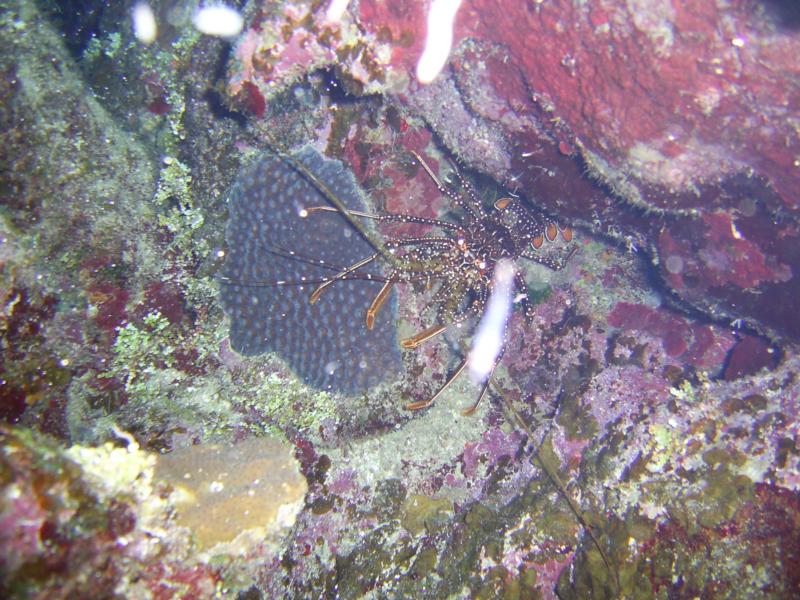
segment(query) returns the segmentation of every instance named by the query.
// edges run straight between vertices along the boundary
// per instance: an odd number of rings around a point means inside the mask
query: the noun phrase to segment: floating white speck
[[[148,3],[144,2],[137,2],[132,9],[131,15],[134,35],[139,42],[146,44],[152,43],[157,38],[157,24],[154,13]]]
[[[416,73],[418,80],[424,84],[431,83],[445,66],[452,46],[453,38],[453,30],[456,13],[461,4],[461,0],[433,0],[429,12],[427,22],[427,35],[424,49],[417,66]]]
[[[743,239],[743,236],[736,226],[735,222],[731,221],[730,227],[731,233],[734,239],[739,240]]]
[[[515,268],[513,262],[508,260],[500,260],[495,267],[491,294],[485,311],[472,342],[472,348],[468,356],[468,363],[470,378],[475,383],[483,383],[490,374],[502,349],[503,345],[506,324],[510,315],[514,289]]]
[[[194,26],[202,33],[213,36],[224,38],[230,38],[239,34],[243,27],[243,18],[238,11],[224,4],[212,4],[201,8],[194,14],[193,21]]]
[[[669,273],[674,274],[679,274],[683,271],[684,267],[684,262],[682,258],[678,255],[671,255],[666,258],[664,264],[666,269]]]
[[[336,23],[340,22],[342,17],[347,9],[350,0],[332,0],[326,12],[326,21],[330,23]]]
[[[328,375],[332,376],[336,371],[339,367],[339,365],[338,361],[331,361],[325,365],[325,371]]]

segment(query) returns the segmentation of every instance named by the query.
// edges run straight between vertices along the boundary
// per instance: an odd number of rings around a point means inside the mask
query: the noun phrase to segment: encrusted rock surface
[[[251,3],[245,8],[246,28],[233,44],[202,37],[191,28],[190,11],[165,2],[151,2],[161,25],[156,43],[138,44],[117,7],[76,16],[70,26],[31,3],[4,1],[0,13],[0,88],[7,191],[0,217],[0,392],[4,422],[0,460],[0,539],[4,596],[88,594],[129,597],[479,597],[791,597],[797,589],[800,492],[799,403],[796,302],[797,238],[797,22],[776,3],[715,2],[462,2],[448,66],[430,86],[419,85],[414,73],[424,40],[428,4],[362,0],[336,22],[322,3]],[[276,353],[242,357],[232,347],[217,278],[224,273],[228,193],[241,165],[249,164],[276,139],[292,151],[308,144],[351,168],[370,210],[452,219],[453,207],[413,158],[420,153],[442,181],[456,181],[454,163],[490,206],[509,192],[575,229],[576,253],[561,272],[518,260],[535,313],[529,323],[515,311],[489,397],[470,418],[460,413],[476,400],[477,387],[462,377],[428,410],[410,413],[403,406],[432,397],[464,354],[472,322],[403,354],[401,374],[353,396],[326,393],[303,383]],[[235,549],[175,525],[177,479],[165,487],[152,472],[161,455],[202,462],[212,444],[226,462],[188,508],[218,499],[242,514],[262,488],[228,485],[232,480],[255,483],[250,468],[265,470],[271,436],[283,437],[280,464],[289,465],[289,446],[302,466],[292,503],[307,489],[293,526],[263,537],[251,521],[222,523],[226,538],[246,530]],[[406,338],[434,324],[436,292],[423,285],[397,285],[397,337]],[[429,227],[385,222],[375,229],[383,238],[430,235]],[[343,306],[340,319],[364,323]]]

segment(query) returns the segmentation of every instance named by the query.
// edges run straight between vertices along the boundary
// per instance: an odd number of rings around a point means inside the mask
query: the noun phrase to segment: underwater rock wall
[[[800,472],[798,358],[792,331],[796,207],[787,199],[795,140],[780,112],[782,98],[793,107],[793,68],[716,73],[701,41],[735,67],[734,54],[783,65],[770,48],[793,49],[797,35],[773,3],[696,3],[698,19],[679,2],[474,2],[460,5],[449,64],[427,87],[415,81],[429,4],[363,1],[333,20],[322,3],[248,3],[244,30],[233,43],[201,36],[191,25],[192,4],[152,2],[160,33],[150,46],[136,40],[120,8],[106,10],[85,43],[64,47],[62,31],[31,2],[0,2],[0,52],[5,181],[0,235],[0,391],[5,425],[0,440],[0,539],[4,596],[81,591],[132,597],[576,597],[792,597],[797,587]],[[277,353],[242,356],[221,304],[230,190],[242,166],[254,164],[276,140],[292,150],[310,143],[323,155],[347,164],[364,193],[366,210],[450,219],[458,212],[413,155],[420,154],[444,183],[458,187],[457,167],[489,208],[509,192],[575,230],[575,255],[556,273],[524,259],[516,261],[534,314],[510,316],[506,349],[488,396],[471,417],[462,416],[480,390],[461,377],[429,409],[409,413],[403,406],[429,400],[454,371],[473,326],[472,322],[403,354],[400,375],[350,397],[307,386]],[[436,292],[423,285],[397,285],[396,336],[402,340],[427,329],[436,319]],[[299,510],[292,524],[268,536],[246,517],[273,519],[272,500]],[[434,234],[422,223],[381,223],[374,229],[383,239]],[[674,115],[674,95],[650,96],[671,81],[692,94]],[[351,328],[365,322],[346,294],[337,319]],[[215,499],[236,518],[203,521],[204,508]],[[486,7],[506,11],[508,35],[487,24]],[[694,84],[719,82],[719,103],[705,94],[698,109]],[[719,137],[720,165],[691,144]],[[788,144],[779,152],[771,143],[761,105]],[[709,169],[677,173],[674,193],[660,188],[673,166]],[[289,478],[289,497],[267,476],[256,485],[253,470]],[[741,104],[761,87],[775,91],[776,102]],[[626,90],[625,57],[644,87]],[[677,148],[649,130],[656,122],[676,136]],[[738,115],[762,126],[719,129]],[[159,482],[158,463],[176,462],[175,472]],[[699,66],[682,73],[687,51],[698,52]],[[217,477],[190,475],[189,461]],[[324,251],[310,231],[307,252]],[[214,544],[241,534],[240,545]],[[397,347],[372,348],[394,358]],[[337,335],[333,326],[312,333]]]

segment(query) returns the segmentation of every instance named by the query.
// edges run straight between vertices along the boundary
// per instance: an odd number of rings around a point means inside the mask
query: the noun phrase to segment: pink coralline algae
[[[526,79],[555,106],[557,113],[590,151],[599,153],[625,171],[641,173],[642,179],[679,192],[683,186],[738,171],[747,164],[770,179],[787,204],[798,207],[793,185],[800,141],[791,123],[798,98],[794,83],[800,71],[792,57],[800,53],[800,40],[774,24],[767,15],[757,15],[752,3],[734,2],[724,11],[714,2],[663,1],[659,2],[593,2],[580,6],[567,2],[518,4],[496,0],[474,0],[465,6],[459,20],[461,34],[504,45]]]
[[[769,11],[740,0],[721,10],[715,2],[662,1],[653,3],[606,1],[576,5],[570,2],[520,3],[497,0],[469,0],[462,5],[456,20],[455,45],[468,37],[482,44],[505,48],[489,65],[484,81],[498,95],[488,116],[497,120],[506,111],[536,119],[537,108],[568,124],[576,142],[629,172],[641,172],[642,179],[677,192],[685,185],[737,172],[748,165],[772,180],[788,205],[796,206],[792,186],[799,141],[792,124],[792,105],[798,101],[793,83],[799,72],[793,57],[800,51],[800,42]],[[364,28],[390,37],[393,47],[402,46],[393,56],[392,66],[410,69],[421,52],[426,7],[420,6],[399,10],[393,3],[374,0],[360,3],[359,8]],[[518,85],[508,86],[510,73],[516,73]],[[667,196],[656,202],[676,202]],[[677,202],[693,204],[688,196]]]
[[[584,400],[586,409],[597,422],[600,431],[604,433],[610,425],[619,420],[626,422],[634,421],[639,415],[650,411],[668,396],[668,385],[663,379],[640,371],[636,368],[628,366],[610,366],[594,378]]]
[[[462,472],[464,476],[469,479],[474,478],[481,464],[489,463],[491,467],[503,456],[511,459],[519,450],[521,436],[514,434],[508,436],[498,429],[494,428],[485,432],[481,441],[469,444],[464,448]]]
[[[387,161],[384,155],[385,149],[377,143],[364,152],[365,144],[361,142],[362,132],[358,131],[345,145],[344,153],[348,163],[353,166],[356,175],[360,181],[382,180],[386,182],[382,188],[373,191],[372,198],[389,213],[408,214],[434,219],[441,215],[447,202],[446,198],[439,193],[434,182],[425,173],[422,169],[417,169],[415,177],[409,177],[408,171],[394,161]],[[381,226],[381,232],[389,238],[394,237],[422,235],[430,231],[431,226],[409,223],[386,223]],[[430,133],[424,130],[413,130],[398,136],[404,150],[425,154],[426,146],[432,142]],[[426,157],[433,169],[438,169],[437,161]]]
[[[735,341],[732,335],[699,323],[693,323],[678,315],[648,307],[644,305],[619,302],[608,315],[608,324],[624,331],[646,333],[660,340],[663,350],[669,358],[675,360],[679,359],[698,368],[711,369],[719,369]]]
[[[792,270],[788,265],[774,262],[774,258],[765,256],[759,246],[739,231],[734,220],[728,214],[718,212],[703,215],[698,224],[697,237],[676,240],[666,231],[659,237],[659,246],[665,261],[666,279],[675,290],[683,290],[689,287],[695,288],[692,293],[697,294],[709,288],[720,287],[730,284],[740,288],[754,288],[763,283],[783,283],[792,279]]]

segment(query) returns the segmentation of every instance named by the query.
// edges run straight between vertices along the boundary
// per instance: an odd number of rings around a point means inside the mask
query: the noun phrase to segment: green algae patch
[[[401,588],[411,579],[416,580],[427,575],[435,568],[437,557],[435,548],[418,550],[408,537],[398,538],[393,527],[370,531],[363,538],[363,543],[347,555],[336,557],[336,568],[335,593],[330,593],[329,597],[354,598],[364,598],[364,590],[370,589],[386,577],[388,573],[395,573],[397,585]],[[398,592],[394,597],[411,597],[411,595]],[[320,597],[319,586],[315,586],[314,597]]]
[[[537,453],[536,458],[547,471],[561,475],[563,475],[561,460],[557,453],[555,451],[551,438],[547,437],[542,443]],[[537,484],[535,481],[531,481],[531,485]]]
[[[559,598],[648,598],[651,590],[638,576],[636,563],[632,563],[631,559],[641,539],[650,539],[654,530],[654,524],[631,513],[625,520],[613,518],[605,523],[602,531],[595,527],[595,532],[611,564],[607,564],[600,552],[587,536],[584,537],[576,553],[572,568],[562,571],[556,590]]]
[[[403,504],[400,520],[403,527],[410,533],[415,536],[434,529],[439,525],[447,521],[453,513],[452,501],[445,498],[436,499],[421,495],[410,495]]]
[[[559,425],[563,427],[569,440],[589,440],[598,433],[598,425],[596,421],[581,404],[581,399],[585,392],[586,387],[591,380],[599,371],[597,363],[586,355],[582,353],[580,365],[571,365],[566,371],[562,380],[562,390],[557,421]]]
[[[146,388],[140,388],[141,381],[146,375],[151,374],[159,367],[174,367],[176,363],[173,355],[176,341],[170,329],[170,322],[158,312],[151,312],[144,317],[141,324],[129,323],[119,328],[113,348],[115,355],[109,376],[118,375],[131,395],[146,394]]]
[[[164,432],[186,429],[197,431],[204,439],[220,437],[240,423],[240,416],[233,410],[230,375],[219,369],[210,377],[197,377],[186,371],[190,368],[182,351],[187,347],[197,350],[197,362],[202,361],[211,350],[214,332],[189,333],[179,324],[172,323],[157,311],[152,311],[142,318],[118,328],[113,348],[113,357],[107,369],[98,375],[102,379],[118,380],[123,386],[128,401],[120,406],[109,407],[117,420],[131,430],[158,429]],[[89,419],[97,419],[97,425],[90,439],[106,433],[102,429],[107,419],[100,416],[87,405],[90,388],[73,386],[70,401],[70,430],[74,433],[85,432]]]
[[[534,282],[526,286],[529,302],[534,306],[545,303],[551,296],[553,290],[549,284],[542,282]]]
[[[288,380],[281,378],[274,374],[270,374],[262,384],[262,401],[258,403],[264,411],[266,416],[280,427],[294,427],[300,430],[307,431],[319,426],[325,419],[336,419],[336,405],[331,395],[323,391],[311,390],[297,380]]]
[[[744,476],[731,474],[726,468],[718,471],[711,471],[706,477],[706,487],[700,500],[701,504],[697,516],[698,523],[707,528],[713,528],[732,518],[741,507],[752,499],[754,491],[754,486],[751,480]]]
[[[432,573],[436,567],[438,561],[436,549],[431,547],[422,550],[417,555],[411,570],[414,576],[419,578],[426,577]]]
[[[255,438],[230,446],[210,444],[181,449],[160,457],[156,470],[157,477],[171,485],[175,491],[173,496],[177,507],[177,523],[191,530],[199,547],[216,553],[234,554],[245,551],[253,544],[276,539],[280,533],[293,525],[296,517],[303,505],[307,484],[293,455],[293,446],[276,438]]]

